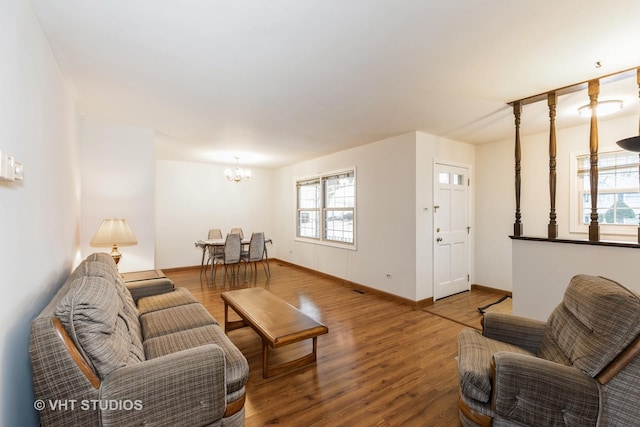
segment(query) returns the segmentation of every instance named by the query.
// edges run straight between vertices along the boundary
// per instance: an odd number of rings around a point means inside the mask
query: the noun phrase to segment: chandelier
[[[235,169],[227,168],[224,173],[226,178],[230,181],[234,181],[234,182],[238,183],[243,180],[249,180],[251,177],[251,171],[247,169],[243,169],[239,168],[238,163],[239,158],[235,156],[236,164]]]

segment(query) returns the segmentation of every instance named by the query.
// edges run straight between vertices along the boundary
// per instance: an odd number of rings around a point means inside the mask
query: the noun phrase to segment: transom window
[[[598,153],[598,191],[597,208],[599,224],[612,227],[618,230],[612,232],[624,233],[625,226],[637,226],[640,209],[639,174],[639,161],[638,154],[626,151]],[[590,176],[590,156],[587,154],[576,156],[577,166],[577,194],[579,210],[579,225],[585,225],[590,223],[591,205]]]
[[[297,209],[296,213],[297,223],[296,237],[312,239],[322,242],[327,242],[351,245],[355,245],[355,209],[356,199],[355,170],[349,170],[344,172],[328,174],[303,180],[296,181],[297,195]]]

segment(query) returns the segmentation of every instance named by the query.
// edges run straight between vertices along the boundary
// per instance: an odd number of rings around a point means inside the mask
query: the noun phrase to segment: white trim
[[[295,208],[296,215],[294,215],[294,241],[351,250],[357,250],[357,229],[358,225],[357,216],[357,208],[358,202],[357,189],[358,183],[356,166],[351,166],[353,167],[336,169],[328,172],[324,172],[302,178],[294,178]],[[347,173],[352,173],[355,181],[354,194],[355,204],[353,208],[353,219],[354,223],[353,234],[353,243],[343,243],[332,240],[326,240],[324,231],[323,216],[325,208],[324,205],[324,178]],[[320,237],[316,238],[305,237],[298,235],[297,213],[298,209],[298,195],[297,186],[298,182],[314,180],[318,179],[321,187],[320,189],[322,196],[322,203],[319,209],[319,227]]]
[[[295,237],[294,240],[299,242],[319,245],[333,247],[343,249],[357,251],[357,245],[348,243],[340,243],[335,241],[315,239],[302,237]]]
[[[588,224],[583,224],[580,220],[582,205],[579,199],[580,192],[577,187],[577,157],[591,154],[586,150],[579,151],[571,151],[569,154],[569,187],[569,233],[572,234],[588,235]],[[599,223],[601,235],[637,237],[638,224],[620,224],[616,225]],[[608,147],[598,152],[598,154],[607,154],[621,152],[625,151],[615,147]]]

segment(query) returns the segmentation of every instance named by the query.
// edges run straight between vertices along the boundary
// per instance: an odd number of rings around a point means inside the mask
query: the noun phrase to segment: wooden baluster
[[[521,116],[522,106],[520,101],[516,101],[513,105],[515,120],[515,189],[516,205],[514,229],[514,236],[518,237],[523,235],[523,225],[521,221],[520,201],[521,197],[521,153],[520,130]]]
[[[556,146],[556,130],[555,125],[557,98],[556,91],[548,92],[548,100],[550,123],[549,146],[549,181],[550,203],[550,221],[548,225],[548,239],[556,239],[558,236],[558,225],[556,221],[556,155],[557,151]]]
[[[599,80],[593,80],[588,82],[588,93],[590,100],[591,117],[590,122],[590,182],[591,204],[591,212],[590,217],[591,221],[589,225],[589,241],[596,242],[600,240],[600,229],[598,219],[597,205],[598,193],[598,136],[597,115],[596,111],[599,92]]]

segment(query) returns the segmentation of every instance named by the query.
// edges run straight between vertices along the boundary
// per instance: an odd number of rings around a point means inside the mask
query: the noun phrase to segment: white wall
[[[276,172],[274,186],[288,190],[278,192],[276,204],[277,220],[274,224],[278,243],[275,255],[284,260],[411,300],[422,300],[432,296],[432,273],[433,221],[432,217],[433,167],[434,160],[448,161],[472,167],[474,160],[474,150],[472,146],[419,132],[405,134],[283,168]],[[295,240],[295,180],[319,174],[354,167],[357,173],[357,251],[337,248]]]
[[[606,277],[616,281],[636,292],[640,292],[640,284],[637,279],[640,275],[640,265],[637,261],[640,254],[640,249],[602,246],[569,244],[519,240],[513,240],[513,276],[514,280],[513,299],[513,313],[540,320],[546,320],[555,307],[561,302],[565,290],[571,278],[578,274],[588,274]]]
[[[118,266],[120,272],[146,270],[155,268],[154,252],[155,248],[155,203],[154,199],[155,187],[154,132],[149,129],[111,124],[88,119],[84,119],[81,126],[82,160],[82,226],[81,231],[82,257],[94,252],[110,252],[111,248],[89,246],[89,242],[105,218],[122,218],[126,219],[137,239],[138,245],[118,248],[123,255]]]
[[[274,224],[277,244],[274,256],[293,263],[413,300],[416,294],[415,283],[415,132],[402,135],[276,170],[274,184],[279,190],[277,198],[277,220]],[[296,201],[295,180],[356,166],[357,186],[357,251],[295,241],[295,207]],[[387,273],[391,274],[391,279],[386,278]]]
[[[34,398],[30,362],[28,355],[29,325],[66,278],[79,259],[80,172],[79,167],[79,150],[76,138],[76,113],[71,93],[37,21],[29,0],[8,0],[0,3],[0,126],[0,149],[12,155],[24,164],[24,182],[0,183],[0,268],[4,293],[12,298],[0,298],[0,426],[38,426],[38,416],[33,407]]]
[[[273,171],[252,168],[252,179],[240,183],[228,182],[224,176],[224,171],[229,165],[221,165],[163,160],[157,160],[155,176],[156,182],[156,200],[155,209],[156,231],[156,264],[158,268],[170,268],[200,265],[202,252],[194,246],[194,242],[200,239],[206,239],[209,228],[220,228],[224,235],[233,227],[241,227],[248,239],[253,231],[264,231],[267,238],[274,239],[274,245],[268,248],[270,255],[280,240],[273,236],[274,199],[276,195],[273,185]]]
[[[481,145],[476,146],[476,173],[475,234],[475,276],[474,283],[481,285],[509,291],[512,289],[511,248],[511,240],[509,236],[513,234],[513,225],[515,214],[514,142],[510,140],[501,142]]]

